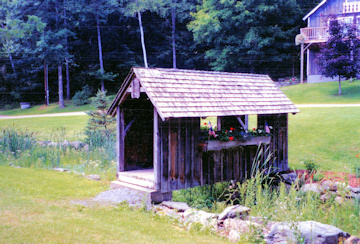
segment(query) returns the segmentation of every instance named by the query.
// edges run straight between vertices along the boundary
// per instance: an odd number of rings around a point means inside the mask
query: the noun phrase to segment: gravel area
[[[117,188],[119,189],[115,189],[102,192],[95,197],[91,199],[85,200],[72,201],[73,204],[78,204],[87,207],[95,205],[115,205],[121,203],[125,201],[126,202],[131,206],[138,207],[143,207],[145,203],[147,208],[147,209],[151,209],[151,203],[148,196],[145,194],[140,192],[125,188]]]

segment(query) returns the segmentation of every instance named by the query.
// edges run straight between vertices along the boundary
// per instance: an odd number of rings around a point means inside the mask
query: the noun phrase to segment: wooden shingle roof
[[[115,117],[116,111],[116,107],[122,103],[126,97],[126,93],[133,79],[137,78],[140,82],[141,87],[156,108],[160,116],[164,120],[169,118],[192,117],[223,116],[232,116],[258,114],[267,114],[296,113],[300,111],[297,108],[275,84],[267,75],[205,71],[157,68],[132,68],[115,98],[107,113]]]

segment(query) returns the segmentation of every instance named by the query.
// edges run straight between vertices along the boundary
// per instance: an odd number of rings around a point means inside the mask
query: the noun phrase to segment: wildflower
[[[204,124],[205,125],[207,125],[206,121]]]
[[[256,129],[257,128],[253,128],[254,132]]]
[[[232,127],[229,129],[232,131],[235,129]]]
[[[355,155],[355,157],[358,157],[356,158],[360,157],[360,155]]]
[[[232,136],[228,138],[230,139],[228,140],[233,141],[234,138]]]

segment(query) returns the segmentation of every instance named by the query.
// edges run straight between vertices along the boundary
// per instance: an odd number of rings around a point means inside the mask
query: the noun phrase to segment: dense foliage
[[[336,20],[332,20],[330,25],[329,32],[330,36],[324,46],[320,51],[320,53],[317,58],[317,64],[322,75],[333,78],[338,76],[339,80],[339,95],[341,95],[341,78],[355,78],[360,68],[360,42],[357,37],[357,30],[355,26],[342,24]]]
[[[291,75],[297,72],[298,63],[297,52],[294,48],[293,39],[300,26],[305,24],[300,18],[315,5],[308,0],[287,1],[281,0],[241,1],[227,0],[219,1],[207,0],[203,1],[193,0],[103,0],[99,1],[87,0],[44,0],[22,1],[0,0],[0,81],[1,105],[23,101],[39,102],[44,100],[44,76],[46,76],[44,66],[48,65],[50,99],[64,105],[63,100],[69,99],[86,84],[90,85],[94,91],[100,88],[114,94],[131,66],[144,66],[146,62],[149,67],[175,67],[179,68],[252,72],[270,74],[274,78]]]

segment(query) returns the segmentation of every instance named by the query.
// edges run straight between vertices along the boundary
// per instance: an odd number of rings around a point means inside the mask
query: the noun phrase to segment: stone
[[[301,191],[306,192],[312,191],[310,192],[320,193],[322,191],[322,187],[317,183],[307,183],[309,184],[305,184],[301,187]]]
[[[242,233],[236,230],[231,230],[230,232],[229,230],[228,239],[233,242],[238,242],[240,239],[240,234]]]
[[[351,198],[360,199],[360,193],[357,193],[351,192],[350,195]]]
[[[82,150],[86,151],[84,152],[89,152],[89,146],[90,145],[86,144],[82,147]]]
[[[41,146],[47,146],[52,142],[50,141],[37,141],[37,144]]]
[[[359,194],[360,194],[360,187],[357,187],[347,186],[347,190],[348,188],[352,193]]]
[[[232,219],[228,218],[230,219],[225,219],[224,223],[223,223],[225,230],[229,231],[231,230],[235,230],[240,232],[241,233],[246,233],[250,232],[251,227],[260,228],[261,228],[261,225],[255,222],[247,220],[236,219]]]
[[[342,204],[344,203],[345,199],[339,196],[336,196],[335,199],[336,202],[341,205]]]
[[[61,172],[65,172],[69,171],[69,170],[62,168],[53,168],[53,170]]]
[[[180,215],[178,214],[176,210],[167,208],[165,208],[161,210],[156,212],[159,216],[165,216],[176,219],[180,219]]]
[[[295,172],[290,172],[292,173],[282,174],[280,175],[284,182],[291,185],[292,184],[294,183],[292,182],[295,182],[298,176],[297,175]]]
[[[74,142],[69,142],[69,146],[70,146],[75,149],[78,150],[82,148],[84,148],[82,147],[86,144],[81,141],[72,141]]]
[[[233,205],[235,206],[230,206],[226,208],[225,209],[219,216],[219,220],[224,220],[228,218],[234,218],[239,217],[241,218],[248,215],[251,209],[247,207],[240,205]]]
[[[217,229],[218,214],[210,213],[208,213],[202,210],[189,209],[183,213],[183,217],[185,218],[184,222],[190,227],[193,222],[199,223],[205,227],[207,227],[211,228],[216,231]]]
[[[327,193],[325,194],[324,194],[320,196],[320,200],[323,202],[326,202],[331,199],[332,195],[333,194]]]
[[[190,208],[187,203],[183,202],[182,202],[165,201],[161,203],[161,205],[165,206],[171,209],[176,209],[181,212],[185,212],[186,210],[190,209]]]
[[[91,180],[98,181],[100,181],[101,177],[100,176],[95,174],[90,174],[92,175],[86,175],[85,177]]]
[[[322,186],[324,190],[329,191],[337,191],[337,185],[335,184],[336,183],[330,180],[326,180],[322,182],[321,186]]]
[[[270,244],[275,243],[298,243],[299,238],[304,241],[300,243],[311,244],[309,243],[320,244],[333,244],[338,243],[339,238],[348,238],[350,235],[338,228],[330,225],[324,224],[314,221],[303,221],[294,223],[288,222],[281,222],[274,225],[272,227],[269,234],[265,238],[266,243]]]
[[[356,236],[352,236],[347,239],[346,240],[344,243],[345,244],[360,244],[360,238]]]

